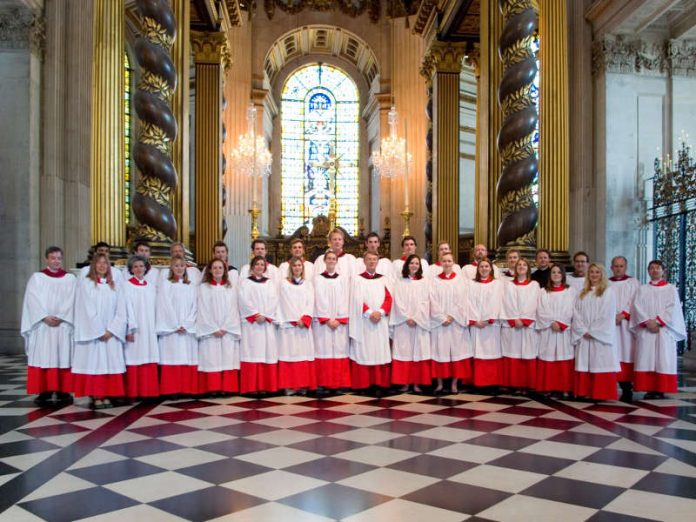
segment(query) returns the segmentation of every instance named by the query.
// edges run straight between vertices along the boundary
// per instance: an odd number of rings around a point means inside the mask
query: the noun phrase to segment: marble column
[[[433,177],[432,198],[433,249],[439,240],[450,242],[455,260],[458,256],[459,210],[459,77],[465,52],[464,44],[435,41],[430,45],[423,60],[422,73],[432,84],[433,155],[432,160]]]
[[[0,293],[2,300],[0,307],[0,351],[21,354],[23,345],[19,332],[20,315],[25,285],[32,272],[40,268],[43,256],[40,250],[40,194],[39,190],[41,149],[40,137],[41,59],[45,34],[42,14],[19,7],[9,8],[1,7],[0,12],[0,112],[3,122],[0,126],[0,164],[2,168],[0,179],[0,207],[2,211],[2,227],[0,231],[0,262],[3,268],[3,276],[0,280]]]
[[[195,192],[196,196],[195,213],[195,256],[198,263],[207,262],[213,242],[222,238],[222,190],[223,186],[222,169],[222,119],[223,60],[226,50],[226,38],[224,33],[218,32],[214,33],[191,31],[191,42],[194,55],[196,84],[195,97]]]

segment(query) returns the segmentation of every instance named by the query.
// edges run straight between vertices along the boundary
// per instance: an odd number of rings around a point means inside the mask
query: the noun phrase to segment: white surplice
[[[304,269],[304,279],[313,283],[314,279],[314,264],[309,261],[305,260],[303,261]],[[278,270],[278,274],[279,280],[283,280],[290,277],[289,268],[289,262],[285,261],[279,265]]]
[[[616,296],[613,288],[608,287],[601,296],[597,296],[594,290],[587,294],[582,299],[579,295],[575,303],[572,326],[572,343],[576,347],[575,360],[576,371],[596,373],[619,372],[620,368],[615,342],[615,324]],[[585,332],[589,334],[589,338],[584,337]]]
[[[218,372],[232,370],[238,370],[240,366],[240,345],[241,327],[237,295],[237,290],[231,282],[228,286],[220,284],[203,283],[199,286],[196,322],[196,333],[198,340],[198,370],[202,372]],[[221,337],[212,335],[221,330],[226,333]]]
[[[335,271],[349,279],[351,279],[360,272],[356,272],[356,257],[344,251],[338,256]],[[324,260],[324,255],[322,254],[314,262],[314,274],[320,274],[326,270],[326,266]]]
[[[51,277],[41,272],[37,272],[32,275],[27,284],[23,303],[21,323],[21,333],[25,340],[25,347],[29,366],[41,368],[70,368],[73,341],[74,305],[77,279],[71,274],[66,274],[61,277]],[[62,321],[57,327],[51,327],[44,323],[43,319],[53,315]]]
[[[300,285],[287,279],[283,279],[280,283],[279,288],[280,297],[278,314],[279,318],[279,335],[278,360],[287,362],[314,361],[314,340],[311,328],[306,328],[293,325],[299,323],[304,316],[311,318],[314,312],[314,288],[311,282],[304,279]]]
[[[539,332],[539,360],[550,362],[569,360],[575,358],[575,351],[572,341],[572,333],[571,329],[577,292],[572,286],[560,291],[554,291],[540,290],[535,327]],[[557,332],[552,330],[551,326],[555,321],[567,327],[561,331]]]
[[[537,281],[530,281],[526,284],[517,284],[505,281],[504,286],[504,296],[501,321],[501,347],[503,356],[520,359],[537,359],[539,348],[539,342],[538,333],[534,327],[537,314],[537,308],[540,289]],[[515,319],[533,321],[530,325],[519,328],[511,327],[508,321]]]
[[[348,324],[339,324],[336,329],[331,329],[328,325],[320,323],[325,319],[343,320],[347,323],[349,315],[350,299],[350,277],[340,274],[334,278],[323,276],[323,272],[317,274],[314,282],[315,298],[314,321],[312,327],[314,337],[315,357],[320,359],[327,358],[347,358],[349,353],[349,345]]]
[[[468,264],[461,267],[462,274],[467,278],[471,280],[475,279],[477,271],[477,263],[473,262]],[[497,280],[501,279],[500,273],[500,269],[496,265],[492,265],[495,278]]]
[[[388,278],[391,285],[395,280],[395,275],[393,271],[393,267],[392,263],[389,259],[384,257],[380,257],[375,271],[377,273]],[[363,257],[357,257],[355,263],[355,274],[360,274],[366,271]]]
[[[586,280],[586,276],[577,277],[573,274],[567,274],[566,279],[567,284],[576,290],[578,294],[583,290]]]
[[[616,295],[616,314],[623,313],[630,317],[631,309],[633,305],[633,301],[640,284],[638,280],[632,277],[627,277],[626,279],[615,281],[610,280],[609,284],[614,288]],[[619,325],[616,325],[616,343],[620,362],[629,363],[633,363],[635,358],[635,352],[636,342],[634,333],[630,329],[630,320],[622,320]]]
[[[500,321],[505,282],[496,278],[486,283],[473,281],[469,286],[468,300],[469,306],[469,321],[482,321],[490,323],[483,328],[472,326],[470,330],[473,349],[475,359],[496,359],[502,357],[500,334]]]
[[[127,331],[127,316],[125,300],[121,288],[116,284],[113,290],[105,281],[98,283],[83,277],[78,283],[75,305],[75,315],[74,348],[72,366],[72,373],[94,375],[126,373],[123,345]],[[108,341],[98,339],[108,331],[113,335]]]
[[[277,285],[282,278],[283,278],[280,273],[278,267],[268,262],[266,264],[266,269],[263,275]],[[247,280],[250,275],[250,264],[245,264],[241,269],[239,273],[239,277],[240,281]],[[239,286],[241,289],[241,282]]]
[[[640,286],[635,295],[631,312],[630,326],[636,337],[636,354],[634,368],[635,372],[655,372],[663,374],[677,374],[677,349],[676,342],[686,340],[686,327],[677,288],[671,284],[659,286],[647,283]],[[656,334],[639,325],[650,319],[656,320],[661,326]]]
[[[396,360],[417,362],[431,359],[430,324],[429,281],[425,278],[415,279],[399,277],[394,284],[394,292],[391,312],[389,322],[392,332],[392,358]],[[407,324],[407,319],[413,319],[417,325],[412,327]]]
[[[161,279],[158,291],[156,315],[156,324],[160,353],[160,364],[165,365],[181,365],[192,366],[198,364],[198,345],[196,335],[197,297],[198,285],[193,282],[185,284],[181,281],[173,282],[166,279]],[[181,326],[186,329],[185,333],[176,333]]]
[[[159,351],[156,327],[156,308],[157,292],[156,281],[152,283],[146,279],[140,285],[133,282],[133,280],[138,281],[136,277],[131,277],[123,284],[123,292],[126,302],[128,328],[128,333],[134,335],[134,342],[126,341],[124,349],[126,365],[139,365],[155,363],[159,363]]]
[[[438,261],[434,263],[429,265],[427,270],[424,270],[424,275],[431,279],[436,277],[441,274],[443,270],[441,265]],[[458,264],[454,263],[453,266],[452,271],[458,275],[462,273],[462,268]]]
[[[349,322],[350,348],[350,359],[362,365],[379,365],[388,364],[391,360],[389,341],[389,319],[383,307],[387,293],[392,294],[388,277],[376,274],[380,277],[366,278],[361,275],[356,276],[353,281]],[[373,311],[379,311],[382,315],[381,321],[374,323],[368,318]]]
[[[392,261],[392,272],[394,276],[395,280],[397,280],[403,276],[402,272],[404,263],[408,256],[403,256],[400,258]],[[430,266],[428,262],[425,258],[421,257],[420,259],[423,276],[425,277],[428,275],[429,267]]]
[[[441,363],[453,362],[473,357],[473,348],[468,324],[469,320],[468,297],[471,283],[460,275],[455,273],[452,279],[445,279],[440,274],[431,280],[429,296],[431,320],[431,342],[432,360]],[[446,327],[442,324],[450,316],[455,320]]]
[[[241,319],[241,327],[240,358],[241,362],[274,364],[278,362],[278,347],[277,328],[273,322],[278,320],[277,312],[278,302],[278,287],[272,279],[264,278],[261,283],[248,277],[241,280],[239,291],[239,308]],[[250,322],[246,319],[260,314],[271,320],[262,323]]]

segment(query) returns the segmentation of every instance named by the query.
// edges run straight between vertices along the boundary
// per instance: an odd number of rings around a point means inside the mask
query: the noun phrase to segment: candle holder
[[[258,223],[258,219],[261,214],[261,209],[254,204],[250,210],[249,208],[249,212],[251,216],[251,239],[254,240],[258,239],[260,235],[259,230]]]
[[[409,211],[408,207],[406,207],[405,210],[400,213],[404,223],[402,237],[411,236],[410,227],[410,220],[414,213]]]

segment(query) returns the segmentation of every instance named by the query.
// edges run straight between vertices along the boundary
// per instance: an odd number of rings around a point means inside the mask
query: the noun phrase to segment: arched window
[[[358,229],[359,179],[359,96],[356,84],[345,72],[333,66],[318,63],[302,67],[291,74],[282,90],[281,107],[281,142],[282,146],[281,201],[282,234],[290,234],[301,226],[310,224],[312,219],[319,215],[328,216],[329,206],[332,189],[337,202],[337,225],[356,235]]]

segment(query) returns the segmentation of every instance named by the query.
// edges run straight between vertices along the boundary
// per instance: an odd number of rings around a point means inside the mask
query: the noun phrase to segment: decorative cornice
[[[42,56],[45,44],[46,34],[45,19],[39,14],[34,13],[27,9],[14,8],[0,10],[0,49],[29,49],[32,53]]]
[[[466,46],[462,43],[456,43],[435,41],[430,46],[424,55],[420,70],[420,74],[429,81],[436,72],[447,73],[461,73],[462,61],[466,53]]]
[[[692,40],[671,40],[668,44],[668,57],[672,76],[677,76],[696,77],[696,41]]]
[[[663,42],[650,42],[638,39],[629,39],[623,36],[608,36],[592,43],[592,68],[593,74],[608,73],[637,74],[652,76],[665,76],[669,74],[670,65],[667,54],[667,44]]]
[[[226,70],[231,64],[231,59],[232,55],[225,32],[209,32],[191,31],[191,45],[195,62],[199,64],[205,63],[222,65]]]
[[[422,0],[416,13],[416,17],[413,28],[413,32],[416,34],[422,35],[429,21],[436,11],[437,4],[437,0]]]

